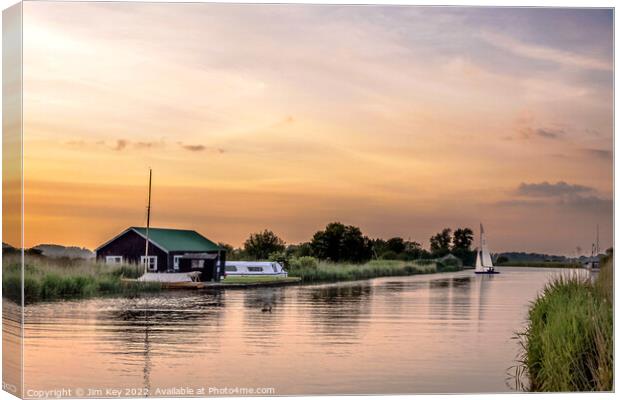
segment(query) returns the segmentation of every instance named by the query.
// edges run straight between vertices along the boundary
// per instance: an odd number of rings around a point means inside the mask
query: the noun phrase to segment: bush
[[[391,250],[388,250],[381,255],[381,259],[386,260],[395,260],[398,258],[398,254],[395,252]]]
[[[314,257],[308,256],[303,256],[301,257],[295,257],[290,260],[289,265],[290,269],[295,270],[293,269],[300,270],[298,269],[312,270],[316,270],[318,267],[318,261]]]

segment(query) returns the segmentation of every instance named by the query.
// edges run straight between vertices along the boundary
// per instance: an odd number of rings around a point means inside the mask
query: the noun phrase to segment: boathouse
[[[225,270],[226,252],[215,243],[193,230],[189,230],[158,228],[148,228],[148,260],[145,255],[146,245],[146,228],[140,227],[130,227],[100,246],[95,251],[97,260],[109,264],[134,263],[146,264],[148,273],[169,273],[181,272],[185,273],[196,271],[201,272],[201,281],[219,281]]]

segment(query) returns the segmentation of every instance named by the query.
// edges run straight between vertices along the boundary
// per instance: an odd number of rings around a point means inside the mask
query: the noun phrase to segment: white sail
[[[485,267],[493,267],[493,265],[489,250],[486,243],[486,239],[483,228],[482,224],[480,224],[481,246],[481,250],[482,266]]]
[[[476,258],[475,271],[480,272],[481,272],[485,269],[483,269],[481,253],[480,250],[477,250],[476,253]]]

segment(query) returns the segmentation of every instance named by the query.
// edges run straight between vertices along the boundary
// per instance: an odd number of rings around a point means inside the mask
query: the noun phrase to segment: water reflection
[[[477,392],[507,391],[505,370],[512,364],[519,347],[511,338],[522,326],[529,303],[556,270],[508,269],[496,276],[476,276],[470,271],[437,275],[386,278],[337,284],[207,292],[173,292],[129,299],[97,299],[85,301],[39,304],[26,307],[25,356],[26,388],[81,387],[97,386],[162,388],[183,385],[201,385],[255,387],[275,387],[277,395],[312,394]],[[9,340],[16,333],[6,331],[10,325],[5,314],[5,340]],[[64,374],[58,375],[58,365],[62,365]],[[263,311],[268,304],[272,311]]]
[[[313,333],[321,337],[322,342],[326,345],[350,345],[360,341],[360,325],[367,321],[371,311],[373,288],[369,281],[360,283],[352,283],[341,285],[330,285],[308,288],[300,293],[300,301],[304,306],[304,311],[309,312]],[[340,354],[341,348],[333,354]]]
[[[280,332],[281,320],[285,312],[284,305],[286,301],[285,293],[285,289],[281,287],[266,287],[250,291],[245,294],[243,301],[244,306],[243,319],[243,340],[247,347],[246,354],[250,355],[255,354],[265,354],[270,353],[271,349],[278,346]]]

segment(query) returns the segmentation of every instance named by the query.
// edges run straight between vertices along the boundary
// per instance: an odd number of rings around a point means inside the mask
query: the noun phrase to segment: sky
[[[250,233],[269,228],[290,244],[305,241],[332,220],[359,226],[368,237],[403,237],[428,245],[428,238],[445,227],[470,227],[476,230],[482,221],[491,251],[528,251],[572,255],[589,253],[599,223],[602,249],[612,245],[613,11],[602,9],[558,9],[368,6],[28,2],[24,4],[24,108],[25,246],[54,243],[95,248],[127,227],[145,225],[148,169],[153,168],[152,226],[194,229],[213,240],[240,246]]]

